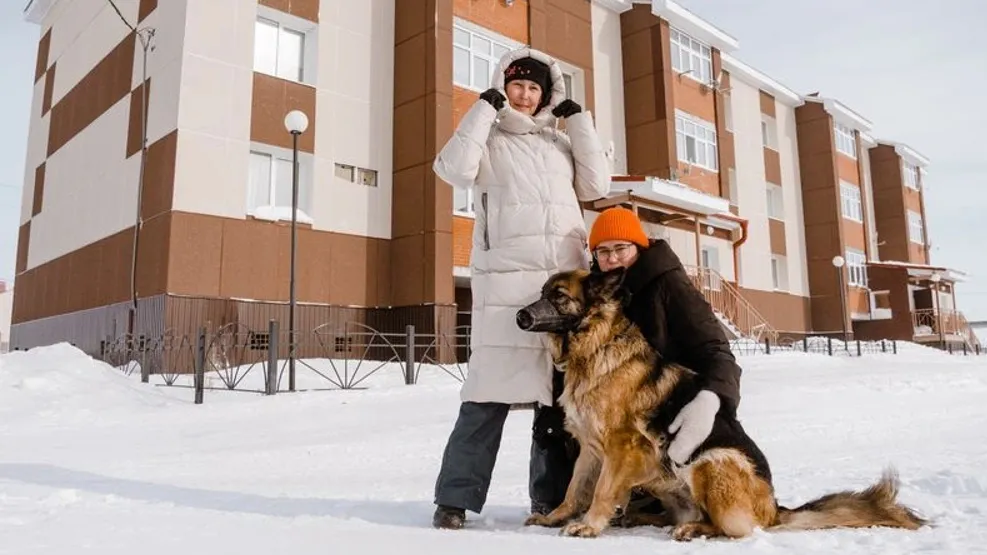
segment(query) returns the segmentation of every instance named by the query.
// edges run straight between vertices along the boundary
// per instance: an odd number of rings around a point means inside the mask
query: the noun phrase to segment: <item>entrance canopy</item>
[[[928,280],[934,275],[938,275],[943,282],[957,283],[966,281],[968,275],[964,272],[940,266],[935,266],[915,263],[896,261],[876,261],[867,263],[867,266],[893,268],[905,268],[909,277],[915,280]]]
[[[606,197],[595,201],[590,206],[595,210],[602,210],[608,207],[618,205],[629,205],[635,212],[639,207],[658,212],[686,216],[701,224],[745,235],[746,220],[738,217],[730,212],[730,205],[727,199],[705,193],[687,185],[651,176],[620,175],[612,177],[610,194]]]

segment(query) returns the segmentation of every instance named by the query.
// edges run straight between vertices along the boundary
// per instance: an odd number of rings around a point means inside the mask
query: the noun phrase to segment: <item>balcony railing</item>
[[[755,308],[740,292],[733,284],[726,280],[717,271],[704,267],[687,266],[686,269],[693,283],[703,294],[714,310],[726,319],[745,337],[760,342],[767,338],[773,343],[777,342],[778,332]]]
[[[976,344],[978,340],[972,328],[962,312],[954,310],[919,309],[912,312],[913,333],[917,337],[938,338],[941,334],[945,340],[949,336],[959,336],[970,346]]]

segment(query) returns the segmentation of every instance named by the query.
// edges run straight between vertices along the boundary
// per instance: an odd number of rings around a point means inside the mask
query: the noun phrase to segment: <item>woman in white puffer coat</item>
[[[567,97],[562,70],[552,57],[528,47],[505,53],[493,75],[492,88],[480,95],[432,165],[438,176],[455,187],[474,190],[475,219],[471,257],[472,318],[469,372],[461,393],[461,411],[447,444],[435,490],[436,511],[432,524],[442,528],[460,528],[465,521],[465,509],[479,513],[486,498],[502,432],[511,404],[538,402],[531,455],[529,486],[533,512],[549,511],[562,501],[571,471],[563,443],[550,436],[561,428],[561,409],[553,406],[553,367],[543,335],[520,331],[514,318],[519,309],[536,300],[546,279],[555,272],[590,267],[587,233],[579,201],[590,201],[606,196],[611,188],[608,164],[590,114]],[[565,118],[565,134],[557,128],[559,118]]]

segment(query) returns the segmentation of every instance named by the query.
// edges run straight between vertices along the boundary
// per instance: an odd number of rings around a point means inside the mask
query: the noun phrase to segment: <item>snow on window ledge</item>
[[[274,222],[279,221],[291,221],[291,208],[283,206],[259,206],[254,209],[251,215],[257,219]],[[298,208],[297,215],[297,223],[314,224],[314,220],[302,210]]]

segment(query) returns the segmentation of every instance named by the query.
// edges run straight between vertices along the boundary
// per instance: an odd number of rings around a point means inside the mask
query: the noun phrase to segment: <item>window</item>
[[[778,150],[777,125],[776,119],[774,117],[768,116],[762,114],[761,118],[762,142],[763,146],[774,150]]]
[[[468,216],[475,216],[474,203],[474,189],[471,187],[465,190],[454,186],[453,191],[454,196],[453,200],[454,204],[453,209],[456,214]]]
[[[292,200],[292,162],[291,155],[257,150],[250,150],[250,160],[248,194],[248,213],[262,219],[290,219]],[[310,222],[311,204],[309,169],[307,162],[299,159],[299,182],[298,219]]]
[[[335,173],[336,177],[345,181],[372,187],[377,187],[377,171],[345,164],[335,163]]]
[[[847,249],[845,255],[845,259],[848,278],[848,283],[852,286],[867,288],[867,281],[866,258],[864,252],[852,249]]]
[[[711,246],[703,246],[700,251],[701,255],[701,267],[710,271],[703,271],[703,284],[706,289],[715,290],[721,290],[719,270],[720,270],[719,259],[719,252],[718,248]]]
[[[922,245],[924,245],[924,230],[923,221],[921,215],[911,210],[908,210],[908,234],[910,242]]]
[[[255,24],[254,63],[254,71],[298,82],[302,81],[303,77],[305,34],[285,27],[276,21],[264,18],[258,18]]]
[[[771,255],[771,267],[773,287],[775,290],[782,291],[789,291],[787,261],[785,257],[780,255]]]
[[[703,83],[710,83],[712,79],[712,64],[711,47],[672,27],[670,31],[671,59],[673,70],[680,72],[685,72],[689,71],[688,76]]]
[[[678,160],[714,171],[718,169],[717,150],[717,140],[715,128],[712,124],[679,111],[676,111],[676,143]]]
[[[861,195],[860,188],[856,186],[841,180],[840,183],[841,205],[842,216],[846,219],[857,222],[863,222],[863,217]]]
[[[834,123],[836,147],[837,151],[855,159],[856,157],[856,146],[854,130],[849,127],[839,123]]]
[[[781,186],[771,183],[767,183],[766,190],[766,198],[767,214],[769,218],[780,220],[785,220],[784,210],[783,191]]]
[[[902,169],[903,181],[905,186],[914,190],[918,190],[919,188],[918,167],[907,162],[903,162]]]
[[[453,80],[456,85],[478,91],[489,89],[493,72],[503,55],[510,50],[518,46],[511,43],[504,39],[496,38],[493,34],[462,23],[458,21],[453,25]]]
[[[562,60],[556,60],[562,71],[563,77],[563,81],[566,91],[566,98],[571,99],[580,104],[585,104],[585,73],[583,69],[577,66],[568,63]]]

